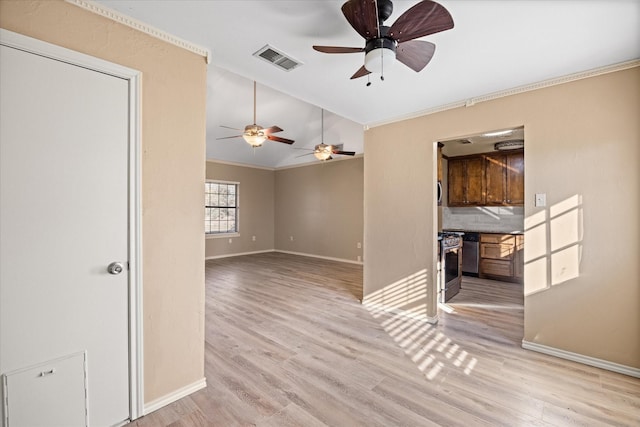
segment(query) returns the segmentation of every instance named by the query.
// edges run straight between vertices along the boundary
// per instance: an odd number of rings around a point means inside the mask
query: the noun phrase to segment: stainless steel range
[[[446,232],[437,234],[440,244],[439,262],[440,266],[439,277],[439,302],[446,302],[460,291],[462,276],[462,252],[463,242],[462,235],[465,233]]]

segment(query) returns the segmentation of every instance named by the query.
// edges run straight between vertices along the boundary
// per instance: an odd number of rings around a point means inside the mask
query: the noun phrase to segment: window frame
[[[206,209],[214,209],[217,207],[211,207],[206,204],[207,184],[211,183],[231,185],[235,185],[236,189],[235,194],[236,204],[235,202],[236,216],[235,222],[236,226],[235,228],[237,230],[233,232],[211,232],[207,233],[205,228],[205,236],[207,239],[216,238],[221,238],[236,237],[240,236],[240,182],[212,179],[206,179],[205,182],[204,195],[204,199],[205,217],[206,219]]]

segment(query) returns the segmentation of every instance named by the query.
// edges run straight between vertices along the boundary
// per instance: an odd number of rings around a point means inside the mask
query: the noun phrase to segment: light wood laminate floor
[[[270,253],[206,261],[206,326],[205,371],[208,387],[129,424],[133,426],[464,426],[640,426],[640,380],[522,349],[523,323],[523,285],[470,278],[464,279],[462,291],[449,302],[449,312],[442,311],[437,326],[409,318],[370,310],[361,305],[362,266],[278,253]]]

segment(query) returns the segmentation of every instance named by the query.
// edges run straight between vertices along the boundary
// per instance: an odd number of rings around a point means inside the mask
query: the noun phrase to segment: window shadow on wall
[[[526,296],[542,292],[571,280],[579,277],[583,246],[583,211],[581,195],[575,195],[566,199],[525,218],[525,240],[526,244],[525,259],[525,282],[524,292]]]

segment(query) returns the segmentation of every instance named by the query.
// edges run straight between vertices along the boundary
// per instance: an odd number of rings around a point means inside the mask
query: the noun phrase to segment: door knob
[[[120,262],[113,262],[107,267],[107,272],[108,270],[109,274],[116,275],[121,274],[124,269],[124,265]]]

